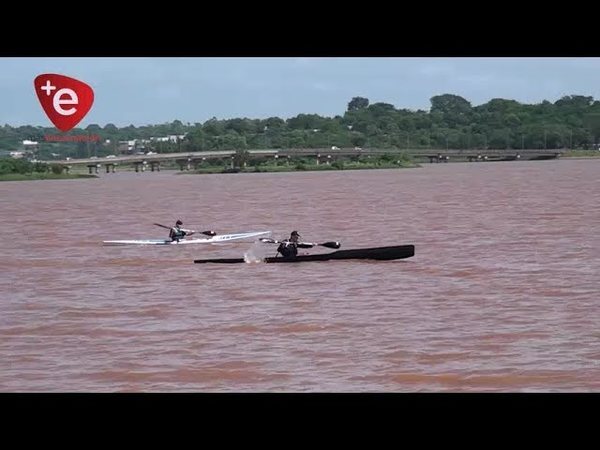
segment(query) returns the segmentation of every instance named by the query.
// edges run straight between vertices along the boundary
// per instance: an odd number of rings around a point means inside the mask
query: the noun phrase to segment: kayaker
[[[285,258],[295,258],[298,253],[298,243],[300,236],[297,231],[293,231],[291,234],[289,239],[282,241],[278,247],[277,251]]]
[[[189,230],[182,228],[183,223],[181,220],[177,220],[175,227],[170,228],[169,238],[173,241],[178,241],[179,243],[179,240],[184,238],[186,235],[190,235],[194,233],[194,231],[193,230]]]

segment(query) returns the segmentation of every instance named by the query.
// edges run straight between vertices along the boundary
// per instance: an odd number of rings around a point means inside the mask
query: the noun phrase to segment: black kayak
[[[267,257],[262,261],[268,263],[290,263],[354,259],[383,260],[392,260],[408,258],[414,256],[415,252],[415,245],[403,245],[401,246],[394,246],[346,250],[341,250],[326,254],[300,255],[293,258],[275,257]],[[204,259],[194,260],[194,263],[245,263],[244,258],[225,258],[221,259]]]

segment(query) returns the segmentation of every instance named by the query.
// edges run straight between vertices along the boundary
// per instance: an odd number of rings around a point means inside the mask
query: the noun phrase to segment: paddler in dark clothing
[[[186,235],[190,235],[194,233],[194,231],[193,230],[189,230],[182,228],[183,223],[181,220],[177,220],[176,225],[170,229],[169,237],[172,241],[176,241],[179,242],[179,240],[183,239]]]
[[[278,247],[277,251],[285,258],[295,258],[298,253],[298,243],[300,236],[297,231],[293,231],[291,234],[289,239],[282,241]]]

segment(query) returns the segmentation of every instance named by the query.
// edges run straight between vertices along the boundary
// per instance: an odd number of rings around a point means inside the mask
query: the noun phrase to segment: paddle
[[[329,242],[319,243],[299,243],[296,245],[300,248],[311,248],[315,246],[321,246],[333,249],[339,249],[341,246],[340,242],[330,241]],[[266,243],[279,244],[282,242],[269,238],[259,238],[259,241]]]
[[[218,234],[214,231],[203,231],[198,233],[203,234],[209,236],[215,236]],[[174,227],[171,227],[156,223],[153,224],[155,225],[163,228],[170,229]],[[189,230],[193,233],[197,233],[197,231],[193,230]]]

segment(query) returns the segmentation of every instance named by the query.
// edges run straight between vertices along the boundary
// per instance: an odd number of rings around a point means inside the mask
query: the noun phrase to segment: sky
[[[95,100],[91,110],[78,126],[114,124],[118,126],[160,124],[178,119],[185,123],[204,122],[213,117],[224,119],[242,117],[255,118],[280,117],[285,119],[303,113],[314,113],[324,116],[343,115],[351,98],[357,96],[367,97],[371,103],[380,102],[391,103],[397,108],[429,110],[431,96],[448,93],[463,96],[475,106],[496,98],[512,99],[524,103],[538,103],[544,100],[553,102],[565,95],[585,95],[600,100],[600,58],[415,58],[248,58],[0,58],[0,124],[52,126],[42,109],[34,92],[33,81],[38,74],[56,73],[76,78],[91,85],[95,94]]]

